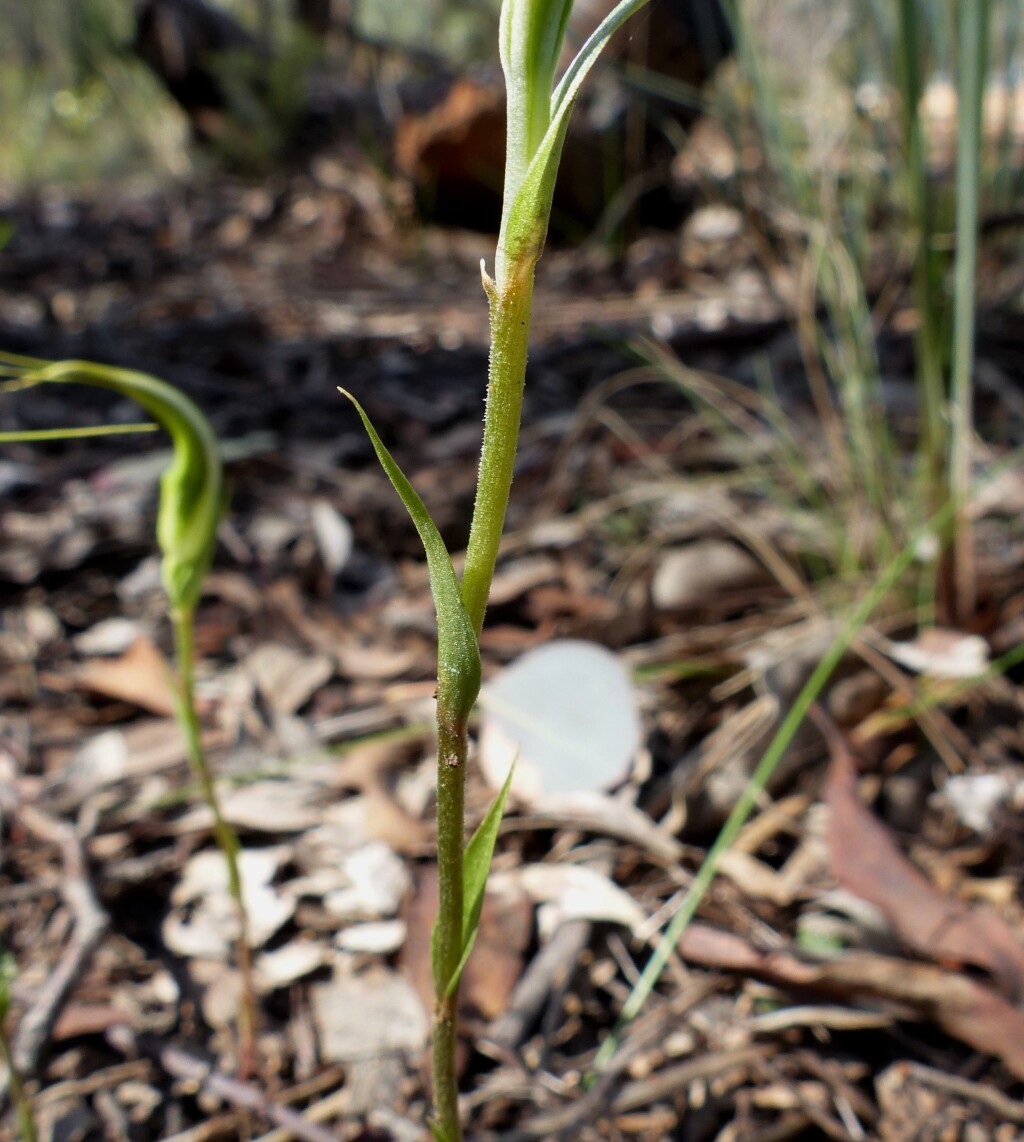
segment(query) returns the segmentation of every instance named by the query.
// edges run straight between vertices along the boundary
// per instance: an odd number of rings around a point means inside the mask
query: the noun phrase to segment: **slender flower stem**
[[[535,258],[512,265],[503,282],[496,283],[485,277],[485,287],[490,303],[491,339],[487,400],[478,484],[462,582],[463,602],[478,634],[481,630],[498,554],[514,470],[524,391],[533,290]]]
[[[178,675],[176,694],[176,714],[186,741],[188,760],[205,802],[212,813],[214,838],[224,857],[227,873],[228,889],[234,903],[238,922],[238,938],[236,944],[236,960],[242,983],[242,997],[238,1021],[239,1073],[244,1079],[251,1071],[254,1063],[257,1010],[247,909],[245,904],[239,858],[241,847],[235,830],[223,814],[211,769],[206,758],[201,739],[201,729],[195,704],[194,683],[195,648],[194,641],[194,608],[173,608],[171,613]]]
[[[514,470],[522,408],[533,285],[534,261],[518,265],[503,291],[485,276],[485,287],[490,303],[492,340],[484,434],[476,498],[461,589],[463,602],[478,636],[481,629],[498,554]],[[438,706],[438,791],[437,798],[439,899],[437,929],[438,994],[436,998],[432,1052],[435,1115],[439,1136],[450,1142],[462,1142],[458,1115],[456,1060],[458,986],[446,992],[446,983],[456,974],[463,947],[463,881],[465,764],[468,751],[468,727],[464,719],[454,724]]]
[[[158,425],[150,423],[135,423],[131,424],[117,424],[37,430],[25,430],[6,432],[0,432],[0,443],[43,442],[151,432],[159,429]],[[0,391],[4,391],[5,386],[0,385]]]
[[[458,986],[446,993],[446,984],[456,973],[462,952],[464,903],[463,859],[465,766],[468,749],[468,727],[466,723],[452,724],[439,709],[438,724],[437,817],[438,836],[437,841],[439,896],[437,919],[437,985],[432,1042],[432,1068],[436,1122],[449,1142],[460,1142],[462,1136],[458,1112],[456,1059]]]
[[[502,217],[493,279],[483,270],[483,283],[490,305],[491,343],[484,431],[476,495],[457,607],[453,608],[445,593],[445,570],[451,571],[450,561],[434,553],[431,575],[439,622],[438,756],[438,854],[439,904],[432,958],[437,999],[432,1054],[435,1117],[431,1126],[437,1142],[462,1142],[457,1097],[456,1050],[458,982],[478,919],[483,889],[475,837],[470,847],[475,876],[467,915],[466,852],[464,837],[464,794],[468,736],[467,719],[480,684],[478,644],[499,551],[514,471],[524,393],[535,267],[544,245],[561,146],[579,87],[607,39],[645,0],[621,0],[588,40],[555,89],[551,90],[573,0],[502,0],[499,41],[508,98],[507,153]],[[418,526],[430,563],[435,543],[444,546],[428,526],[423,505],[377,440],[377,452]],[[508,788],[507,782],[494,807],[499,818]],[[491,837],[483,868],[484,879],[494,845]]]

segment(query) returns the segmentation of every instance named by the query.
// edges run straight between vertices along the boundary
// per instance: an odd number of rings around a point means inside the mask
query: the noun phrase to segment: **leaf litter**
[[[843,735],[804,728],[771,786],[610,1072],[583,1083],[595,1050],[768,739],[831,635],[799,573],[814,538],[745,477],[742,461],[670,387],[592,386],[628,363],[583,331],[591,320],[643,332],[670,308],[676,343],[714,395],[717,370],[742,379],[751,345],[785,359],[775,314],[741,284],[697,305],[648,292],[601,295],[601,278],[572,254],[553,252],[544,270],[580,295],[539,322],[521,467],[483,646],[485,687],[529,663],[530,653],[561,638],[602,647],[631,682],[615,760],[590,787],[553,788],[515,806],[501,830],[476,949],[466,968],[461,1066],[471,1136],[608,1138],[809,1136],[909,1138],[924,1114],[961,1132],[1023,1122],[1022,933],[1015,812],[1023,751],[1018,674],[995,689],[954,690],[1020,641],[1020,529],[1009,523],[994,545],[986,626],[922,637],[898,614],[885,614],[846,657],[821,700]],[[192,265],[187,241],[174,274],[102,326],[124,357],[163,365],[203,403],[234,450],[235,504],[199,614],[199,701],[228,816],[242,834],[262,1012],[256,1120],[271,1117],[279,1138],[303,1135],[272,1116],[294,1104],[338,1137],[424,1138],[422,1054],[432,999],[428,938],[436,891],[431,855],[433,610],[415,543],[333,382],[355,390],[457,550],[471,494],[485,329],[463,321],[457,351],[438,344],[444,307],[477,305],[476,256],[437,238],[453,272],[433,310],[378,288],[348,305],[305,294],[288,305],[245,267],[246,245],[216,255],[248,306],[245,316],[225,309],[214,266]],[[47,1026],[29,1077],[49,1137],[237,1137],[247,1093],[229,1085],[238,982],[225,964],[234,919],[168,707],[160,655],[169,651],[151,559],[155,485],[145,443],[11,454],[20,474],[3,508],[0,743],[4,761],[3,938],[21,969],[13,991],[15,1026]],[[686,228],[684,262],[718,266],[733,217],[707,216]],[[959,735],[956,774],[907,712],[929,700]],[[74,964],[83,913],[66,883],[90,885],[107,933]],[[491,797],[481,756],[469,782],[470,813],[479,821]],[[279,259],[309,254],[270,223],[261,241]],[[238,203],[221,190],[198,228],[226,223]],[[981,523],[1007,519],[1005,492],[974,505]],[[103,230],[129,242],[113,212],[84,202]],[[44,336],[70,352],[79,334],[61,321]],[[722,317],[749,340],[741,349],[712,335]],[[194,1063],[208,1078],[196,1100],[180,1085]],[[65,963],[71,988],[55,999],[45,984]],[[390,234],[383,257],[408,265],[400,235]],[[0,313],[17,291],[5,280]]]

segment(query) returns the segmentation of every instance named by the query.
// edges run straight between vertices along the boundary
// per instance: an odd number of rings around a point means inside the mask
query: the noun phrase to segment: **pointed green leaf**
[[[611,38],[626,21],[646,4],[649,0],[621,0],[616,6],[601,22],[577,53],[552,95],[551,104],[552,121],[564,112],[566,104],[575,99],[586,76]]]
[[[476,700],[480,685],[480,662],[478,642],[472,623],[463,604],[458,580],[442,538],[422,501],[381,440],[359,402],[346,389],[339,390],[352,402],[361,419],[384,471],[402,500],[420,537],[426,555],[430,584],[438,619],[438,685],[437,698],[439,714],[452,725],[462,725],[468,717]]]
[[[466,847],[463,858],[463,945],[459,962],[451,978],[445,986],[445,998],[451,997],[457,987],[463,970],[474,945],[478,930],[488,876],[498,833],[514,772],[513,766],[489,810]]]
[[[142,372],[77,360],[49,362],[2,353],[0,357],[0,372],[17,377],[10,385],[25,386],[50,382],[87,384],[112,390],[137,402],[171,435],[175,457],[161,477],[161,493],[157,521],[157,538],[162,554],[162,579],[173,608],[184,610],[195,608],[215,547],[217,526],[226,502],[220,447],[211,425],[195,404],[173,385]]]

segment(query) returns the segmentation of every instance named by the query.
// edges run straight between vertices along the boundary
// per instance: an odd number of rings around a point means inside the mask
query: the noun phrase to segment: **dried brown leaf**
[[[948,1033],[978,1050],[997,1057],[1019,1078],[1024,1078],[1024,1013],[990,989],[962,974],[931,965],[863,952],[851,953],[824,963],[804,960],[788,949],[759,950],[739,936],[701,924],[691,924],[680,941],[679,952],[684,958],[707,966],[749,974],[779,986],[818,990],[827,994],[851,997],[867,995],[897,1003],[917,1017],[931,1019]]]
[[[174,701],[167,663],[151,640],[143,635],[135,640],[124,654],[116,658],[90,660],[75,672],[74,681],[77,686],[105,696],[127,702],[163,716],[171,716],[174,712]]]
[[[823,722],[832,758],[824,799],[832,812],[827,842],[832,873],[845,888],[878,908],[907,947],[939,963],[972,965],[990,973],[1005,996],[1016,1002],[1024,992],[1024,948],[1006,922],[990,909],[969,906],[942,894],[903,856],[889,832],[859,801],[854,758],[837,730]]]

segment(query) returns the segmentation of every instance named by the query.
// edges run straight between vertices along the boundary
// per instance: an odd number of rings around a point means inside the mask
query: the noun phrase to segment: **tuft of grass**
[[[853,126],[832,161],[845,175],[836,180],[823,165],[817,184],[812,178],[810,137],[798,130],[742,0],[725,0],[736,40],[748,121],[752,120],[765,163],[759,203],[776,196],[804,222],[805,237],[795,241],[792,228],[781,237],[800,281],[794,317],[828,465],[808,455],[801,430],[789,422],[768,380],[758,395],[724,380],[696,374],[659,346],[641,345],[640,354],[702,407],[717,431],[732,442],[770,436],[767,452],[772,494],[795,508],[816,512],[831,553],[822,575],[871,581],[847,610],[836,637],[785,716],[623,1008],[617,1026],[597,1054],[594,1070],[602,1070],[614,1054],[624,1026],[639,1013],[712,882],[722,855],[730,847],[787,747],[839,662],[873,614],[893,595],[917,595],[919,621],[971,623],[977,605],[969,506],[977,485],[972,468],[973,347],[978,229],[985,189],[985,150],[981,128],[992,17],[999,0],[957,4],[955,23],[947,7],[924,0],[900,0],[894,7],[864,0],[853,6],[862,27],[876,29],[875,51],[860,54],[882,72],[881,87],[897,108],[885,154],[891,181],[867,190],[856,183]],[[910,434],[886,412],[876,343],[880,316],[870,298],[872,220],[901,232],[915,320],[916,425]],[[928,78],[944,67],[955,76],[957,103],[955,177],[947,187],[932,166],[922,107]],[[749,474],[764,489],[764,464]],[[870,538],[864,544],[848,542],[857,529]],[[929,560],[922,554],[937,542],[940,558]],[[1016,651],[999,662],[1002,669],[1020,660]],[[988,474],[1020,461],[1016,454]],[[879,196],[868,210],[863,205],[868,193]],[[1018,17],[1000,16],[1016,28]]]
[[[975,432],[972,409],[974,279],[980,217],[997,179],[1005,186],[1009,114],[1004,116],[1001,139],[986,141],[981,128],[985,93],[994,91],[989,47],[995,29],[1018,37],[1019,17],[1004,0],[948,6],[929,0],[899,0],[895,5],[856,0],[832,12],[833,27],[804,69],[774,58],[765,43],[763,6],[752,0],[723,0],[737,44],[737,74],[717,97],[738,149],[755,144],[762,157],[760,174],[742,181],[737,191],[755,216],[750,225],[762,231],[759,246],[794,285],[788,297],[821,439],[830,455],[822,486],[831,509],[828,531],[849,536],[848,521],[856,519],[869,542],[836,548],[832,569],[842,575],[884,567],[920,525],[951,500],[965,504]],[[945,622],[969,623],[975,606],[969,521],[965,510],[937,538],[941,552],[918,596],[935,618]],[[888,401],[878,351],[879,334],[894,311],[912,328],[916,385],[914,424],[898,420]],[[956,105],[956,172],[940,167],[943,144],[928,107],[951,82]],[[800,437],[766,393],[761,415],[779,435],[780,485],[807,484],[794,470],[792,443]],[[1003,51],[999,63],[1009,77],[1019,72],[1019,60]]]
[[[952,613],[962,623],[969,622],[976,608],[976,583],[972,528],[966,505],[971,476],[971,455],[974,431],[973,408],[973,376],[977,248],[980,211],[982,111],[987,70],[989,25],[991,13],[991,0],[974,0],[974,4],[959,4],[959,84],[956,175],[956,242],[953,310],[950,433],[948,493],[951,500],[961,505],[954,522],[954,536],[951,550],[954,573]]]

